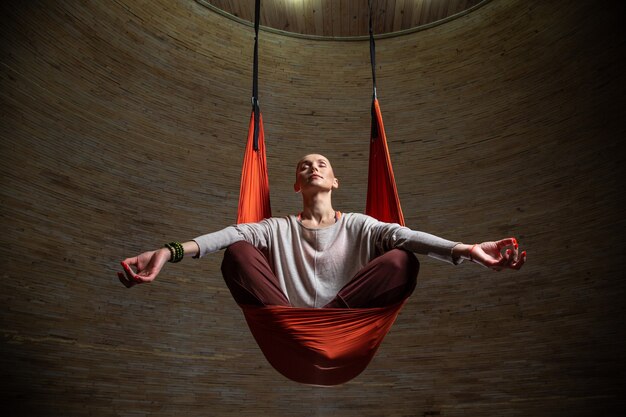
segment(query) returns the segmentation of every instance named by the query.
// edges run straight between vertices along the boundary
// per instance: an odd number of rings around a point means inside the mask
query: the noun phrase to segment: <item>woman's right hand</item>
[[[163,248],[155,251],[145,252],[135,257],[128,258],[121,262],[124,272],[117,273],[119,279],[128,289],[135,285],[153,281],[162,269],[165,263],[169,261],[171,257],[170,250]],[[133,271],[133,266],[136,271]]]

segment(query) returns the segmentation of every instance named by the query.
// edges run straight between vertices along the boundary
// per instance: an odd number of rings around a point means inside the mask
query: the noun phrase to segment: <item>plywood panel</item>
[[[340,0],[308,0],[302,1],[280,0],[263,0],[261,4],[262,14],[261,25],[298,34],[327,37],[350,37],[367,36],[368,32],[367,20],[368,12],[368,1]],[[373,12],[386,14],[389,18],[376,23],[376,33],[381,34],[405,30],[439,21],[481,3],[481,0],[436,0],[414,0],[410,1],[398,0],[372,0]],[[209,4],[229,14],[250,22],[254,20],[254,0],[201,0],[200,4]],[[325,22],[335,22],[334,25],[328,23],[324,25],[311,25],[310,22],[315,20],[315,14],[322,14],[317,18]]]

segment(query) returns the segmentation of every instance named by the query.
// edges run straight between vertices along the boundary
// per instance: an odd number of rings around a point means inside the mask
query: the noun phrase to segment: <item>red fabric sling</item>
[[[336,385],[349,381],[361,373],[371,361],[383,339],[393,324],[404,302],[381,308],[341,309],[323,309],[276,306],[241,306],[243,312],[252,334],[269,363],[284,376],[296,382],[318,385]],[[372,125],[366,213],[382,221],[404,224],[403,218],[388,150],[385,133],[378,101],[374,99],[372,105]],[[269,191],[263,130],[262,122],[259,126],[258,151],[253,149],[253,121],[251,120],[243,167],[238,218],[238,222],[255,222],[270,216]]]
[[[268,175],[266,161],[266,152],[262,116],[259,111],[258,151],[254,151],[254,111],[253,109],[250,120],[248,137],[244,157],[241,178],[237,223],[250,223],[257,222],[265,218],[271,217],[271,212]]]
[[[372,126],[371,130],[367,197],[366,202],[366,214],[384,222],[393,223],[404,225],[404,218],[401,207],[390,157],[388,149],[386,136],[381,112],[378,99],[374,98],[372,102]]]

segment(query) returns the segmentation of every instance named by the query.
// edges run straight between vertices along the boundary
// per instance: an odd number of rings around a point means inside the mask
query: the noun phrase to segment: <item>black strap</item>
[[[370,48],[370,57],[372,70],[373,92],[371,108],[371,139],[373,140],[378,137],[378,125],[377,118],[375,113],[375,109],[374,102],[377,98],[376,82],[375,65],[375,44],[372,26],[372,11],[371,0],[368,0],[369,12],[369,26]]]
[[[258,151],[259,124],[260,116],[260,111],[258,97],[258,39],[260,16],[260,0],[256,0],[255,5],[255,41],[254,50],[253,73],[253,80],[252,103],[254,114],[254,138],[253,145],[254,151]]]
[[[372,26],[372,11],[371,0],[368,0],[369,12],[369,26],[370,48],[370,55],[372,71],[373,89],[373,99],[377,98],[376,85],[375,62],[375,44]]]

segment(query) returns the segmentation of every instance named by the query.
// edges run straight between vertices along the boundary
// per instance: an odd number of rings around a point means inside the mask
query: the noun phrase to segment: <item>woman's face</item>
[[[338,187],[338,181],[335,177],[332,167],[328,159],[322,155],[316,154],[311,154],[304,157],[298,162],[296,170],[296,181],[294,185],[294,191],[299,192],[310,189],[325,190],[331,190]]]

